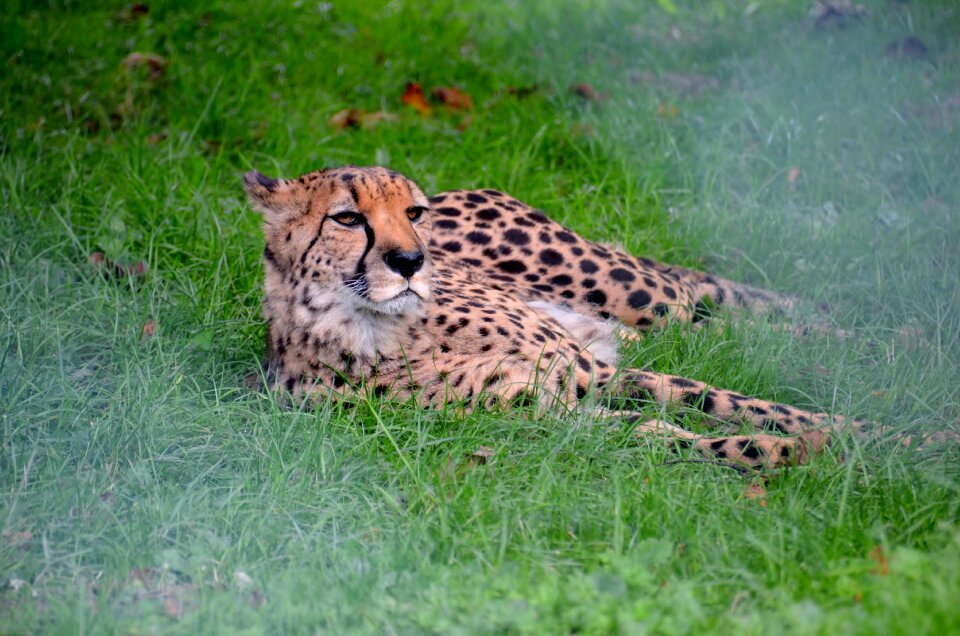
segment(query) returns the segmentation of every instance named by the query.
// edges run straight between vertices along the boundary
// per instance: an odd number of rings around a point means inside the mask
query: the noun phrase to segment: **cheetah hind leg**
[[[805,464],[812,456],[822,452],[828,442],[827,436],[821,431],[811,430],[794,437],[783,437],[767,434],[721,436],[717,437],[697,434],[659,419],[645,419],[641,414],[629,412],[612,413],[607,411],[606,415],[617,414],[634,426],[634,435],[642,438],[659,437],[691,445],[705,457],[738,468],[757,470],[771,470],[779,467]]]
[[[786,405],[742,395],[736,392],[713,388],[700,381],[643,370],[625,369],[605,390],[615,397],[651,400],[662,407],[675,406],[697,409],[719,421],[739,425],[747,425],[756,430],[756,434],[716,437],[697,434],[659,420],[644,421],[642,416],[634,412],[620,413],[636,426],[638,435],[664,435],[688,443],[707,456],[757,469],[804,463],[829,445],[831,433],[848,429],[856,432],[868,423],[859,418],[851,419],[806,411]]]

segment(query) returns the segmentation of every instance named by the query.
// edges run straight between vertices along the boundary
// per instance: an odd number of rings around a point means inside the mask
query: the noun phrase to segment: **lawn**
[[[705,633],[947,633],[960,631],[960,454],[954,442],[904,448],[892,433],[958,431],[960,424],[960,14],[950,1],[866,2],[866,15],[816,22],[803,2],[573,0],[505,3],[151,1],[147,5],[53,0],[5,4],[0,35],[0,633]],[[667,462],[693,456],[584,413],[532,422],[523,412],[424,412],[386,401],[288,403],[243,383],[262,357],[265,326],[259,316],[262,243],[257,219],[241,195],[240,176],[251,168],[279,177],[346,163],[388,165],[432,192],[484,186],[508,191],[591,239],[618,243],[635,253],[803,296],[849,335],[798,335],[768,322],[720,317],[701,330],[675,323],[623,349],[625,362],[800,406],[869,417],[890,427],[876,439],[844,437],[812,464],[751,477],[717,465]],[[434,87],[458,87],[472,98],[471,110],[454,110],[429,96]],[[431,110],[423,114],[401,99],[409,81],[423,85]],[[710,431],[695,414],[674,413],[674,420]],[[340,127],[347,108],[365,125]]]

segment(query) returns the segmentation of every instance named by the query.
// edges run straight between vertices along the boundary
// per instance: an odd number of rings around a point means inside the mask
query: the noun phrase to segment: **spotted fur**
[[[695,271],[663,265],[581,238],[520,201],[494,190],[445,192],[428,199],[410,179],[386,169],[350,167],[313,172],[292,180],[272,179],[251,171],[243,181],[251,203],[263,215],[266,317],[271,351],[268,366],[272,386],[295,394],[370,391],[431,406],[454,402],[471,406],[526,403],[539,412],[567,413],[589,394],[651,400],[657,403],[698,409],[720,420],[750,425],[758,434],[716,438],[695,435],[664,423],[641,423],[636,414],[621,414],[636,423],[638,434],[665,434],[688,441],[710,456],[758,467],[801,461],[824,446],[829,432],[844,420],[718,389],[693,380],[636,369],[617,369],[612,328],[616,323],[647,330],[669,319],[700,321],[713,306],[760,310],[790,308],[790,298]]]

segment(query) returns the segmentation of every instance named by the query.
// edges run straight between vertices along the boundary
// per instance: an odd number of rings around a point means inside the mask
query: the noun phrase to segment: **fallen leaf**
[[[595,103],[599,103],[607,99],[609,95],[606,93],[599,92],[594,89],[591,84],[584,82],[575,84],[570,87],[570,91],[574,94],[580,97]]]
[[[142,52],[132,52],[125,57],[121,64],[125,69],[132,70],[136,68],[148,68],[149,79],[157,79],[163,75],[166,71],[168,63],[165,58],[154,53]]]
[[[929,55],[929,50],[923,41],[919,38],[915,36],[909,36],[904,38],[890,42],[885,48],[884,57],[896,59],[910,59],[915,60],[927,58]]]
[[[536,83],[532,85],[520,87],[512,86],[507,87],[507,94],[514,96],[518,99],[523,99],[528,97],[539,91],[539,87]]]
[[[87,117],[81,124],[83,131],[87,133],[94,134],[98,133],[100,129],[100,122],[96,119],[91,117]]]
[[[407,82],[404,93],[401,97],[401,101],[414,109],[420,114],[424,116],[430,115],[432,110],[427,101],[421,84],[417,82]]]
[[[174,620],[180,620],[182,613],[182,607],[178,598],[174,596],[166,596],[163,601],[164,611],[168,617]]]
[[[365,111],[361,109],[349,108],[337,112],[329,118],[328,123],[334,128],[341,130],[348,128],[370,128],[382,121],[395,121],[398,119],[396,115],[380,111],[372,112]]]
[[[860,20],[868,14],[864,5],[854,3],[849,0],[818,0],[810,10],[809,15],[814,21],[814,26],[819,29],[831,27],[844,27],[853,20]]]
[[[449,458],[446,465],[436,473],[442,481],[446,481],[454,477],[461,477],[465,475],[467,469],[487,464],[489,459],[495,455],[495,450],[489,447],[481,445],[476,450],[469,454],[465,455],[465,461],[452,457]]]
[[[128,575],[128,581],[136,581],[140,583],[148,590],[152,589],[153,573],[152,568],[133,568]]]
[[[139,261],[135,263],[124,267],[118,266],[122,268],[123,274],[128,277],[144,275],[147,271],[147,264],[143,261]]]
[[[591,137],[596,137],[597,133],[596,129],[590,124],[577,123],[571,126],[571,133],[576,136]]]
[[[119,12],[118,16],[121,21],[126,22],[133,22],[148,15],[149,11],[149,7],[145,4],[141,3],[134,3],[123,10]]]
[[[896,335],[896,342],[905,353],[909,353],[915,350],[925,335],[925,330],[912,320],[898,328]]]
[[[32,532],[28,530],[22,531],[16,531],[9,529],[3,531],[2,535],[11,545],[20,545],[29,542],[33,537]]]
[[[168,132],[164,129],[163,131],[149,135],[146,139],[147,143],[154,145],[158,144],[165,140],[168,136]]]
[[[468,110],[472,109],[473,104],[471,96],[467,93],[455,87],[436,87],[431,92],[432,97],[438,100],[446,106],[455,110]]]
[[[873,548],[868,555],[870,559],[874,561],[874,566],[871,572],[875,575],[882,576],[888,576],[890,572],[889,560],[882,546],[877,545]]]
[[[148,320],[143,324],[142,333],[143,337],[148,338],[152,337],[156,335],[156,324],[154,320]]]
[[[676,106],[671,105],[661,102],[658,108],[658,115],[671,119],[677,119],[679,112]]]
[[[112,262],[107,258],[103,252],[92,252],[88,258],[89,262],[102,272],[105,276],[119,278],[136,277],[140,277],[146,274],[148,268],[144,260],[133,264],[127,265]]]
[[[788,172],[787,179],[788,183],[793,184],[797,181],[800,175],[800,167],[791,167]]]
[[[749,499],[763,499],[766,495],[766,491],[762,484],[753,481],[743,492],[744,496]]]
[[[481,445],[468,457],[468,465],[479,465],[486,464],[488,460],[495,455],[495,451],[493,448]]]

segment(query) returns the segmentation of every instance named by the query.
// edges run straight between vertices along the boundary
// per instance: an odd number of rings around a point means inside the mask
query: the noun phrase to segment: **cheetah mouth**
[[[423,305],[425,298],[422,293],[408,286],[388,298],[375,300],[368,294],[355,294],[355,306],[366,313],[377,315],[399,315],[418,312]]]

